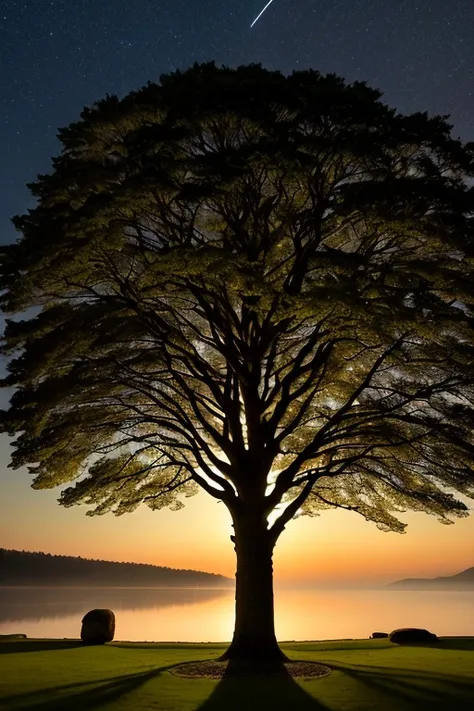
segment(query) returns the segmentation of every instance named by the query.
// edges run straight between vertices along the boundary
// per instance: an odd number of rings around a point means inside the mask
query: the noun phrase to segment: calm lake
[[[51,588],[0,588],[0,634],[23,633],[30,637],[79,638],[82,616],[90,609],[108,607],[116,614],[116,640],[151,641],[187,641],[191,642],[228,641],[232,636],[234,609],[234,591],[226,589]],[[277,589],[275,593],[276,627],[278,640],[303,640],[353,638],[366,638],[374,631],[390,632],[394,628],[407,626],[424,627],[440,635],[474,635],[474,592],[444,592],[365,590],[307,590]]]

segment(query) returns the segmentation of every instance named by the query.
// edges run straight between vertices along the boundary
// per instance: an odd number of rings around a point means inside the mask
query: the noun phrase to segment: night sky
[[[76,119],[82,107],[110,93],[122,95],[174,69],[188,67],[191,63],[211,60],[230,66],[253,62],[285,72],[311,67],[320,71],[337,73],[350,80],[361,79],[383,90],[388,103],[403,111],[426,110],[432,113],[451,114],[455,134],[466,140],[474,140],[474,0],[275,0],[253,28],[249,27],[267,0],[65,0],[0,0],[0,123],[0,242],[10,242],[15,236],[9,217],[26,209],[31,202],[25,184],[49,169],[51,156],[58,152],[56,129]]]

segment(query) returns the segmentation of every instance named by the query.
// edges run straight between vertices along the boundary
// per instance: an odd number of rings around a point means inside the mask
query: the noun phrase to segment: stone
[[[93,645],[104,644],[113,640],[115,631],[115,615],[111,610],[105,609],[95,609],[88,612],[82,619],[81,638],[85,644]]]
[[[377,639],[388,638],[389,636],[389,634],[388,633],[380,632],[373,632],[370,638],[373,639]]]
[[[388,635],[391,642],[399,644],[415,644],[432,643],[438,641],[438,637],[434,634],[425,629],[417,628],[401,628],[393,631]]]

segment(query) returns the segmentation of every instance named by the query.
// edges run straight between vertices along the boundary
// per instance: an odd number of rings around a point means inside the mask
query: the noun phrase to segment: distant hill
[[[474,566],[457,574],[450,576],[444,576],[431,579],[419,578],[412,578],[400,580],[389,584],[389,588],[406,589],[426,589],[449,590],[474,590]]]
[[[81,557],[64,556],[4,549],[0,548],[0,586],[32,586],[137,587],[230,587],[234,581],[221,575],[192,570],[186,570],[135,563],[125,563],[86,559]]]

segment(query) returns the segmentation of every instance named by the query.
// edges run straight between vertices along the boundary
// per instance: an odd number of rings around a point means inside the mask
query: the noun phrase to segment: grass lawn
[[[282,647],[291,659],[312,660],[326,664],[333,669],[331,676],[311,680],[284,678],[233,678],[219,681],[181,678],[169,673],[171,666],[188,661],[214,658],[220,654],[225,645],[116,643],[100,647],[85,647],[76,641],[60,640],[0,640],[0,710],[9,711],[23,709],[31,711],[87,711],[97,709],[113,709],[117,711],[139,711],[144,708],[162,711],[301,711],[413,711],[423,709],[434,711],[461,711],[474,709],[474,637],[442,638],[436,647],[400,647],[385,640],[364,640],[302,643],[282,643]]]

